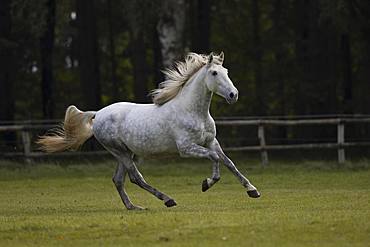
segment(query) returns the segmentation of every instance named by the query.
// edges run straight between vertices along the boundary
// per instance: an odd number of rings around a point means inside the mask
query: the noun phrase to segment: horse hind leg
[[[134,205],[129,198],[124,188],[124,184],[128,171],[128,166],[130,163],[128,162],[133,155],[131,151],[127,148],[125,144],[116,139],[112,139],[112,137],[117,135],[113,128],[108,129],[104,128],[104,123],[96,123],[98,127],[95,126],[94,133],[95,138],[99,141],[102,146],[115,157],[118,161],[117,167],[112,179],[123,203],[128,210],[141,209],[145,209],[141,207]]]
[[[115,172],[112,178],[113,183],[114,183],[117,190],[123,203],[128,210],[140,210],[145,209],[139,206],[134,205],[131,201],[126,192],[124,188],[125,179],[127,174],[127,169],[124,164],[120,161],[118,161],[117,167]]]
[[[128,150],[126,146],[122,143],[115,143],[110,141],[103,138],[97,138],[102,145],[115,157],[118,159],[118,163],[116,171],[112,179],[123,202],[127,209],[143,209],[140,207],[134,206],[129,199],[124,189],[124,180],[127,173],[130,178],[131,182],[135,183],[135,184],[151,193],[159,199],[164,201],[167,207],[171,207],[176,205],[176,203],[173,199],[149,185],[145,181],[140,173],[137,169],[133,160],[135,157],[132,152]]]
[[[146,182],[134,163],[132,160],[132,165],[128,168],[128,172],[131,182],[135,184],[152,194],[159,199],[164,201],[164,204],[168,207],[176,206],[177,204],[174,200],[165,194],[151,186]]]

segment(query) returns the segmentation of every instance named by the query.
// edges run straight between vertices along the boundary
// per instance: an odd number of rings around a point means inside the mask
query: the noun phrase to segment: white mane
[[[190,78],[197,72],[205,65],[206,65],[209,58],[208,55],[194,53],[190,53],[185,56],[185,61],[181,62],[176,62],[174,68],[170,69],[168,68],[165,70],[163,72],[165,76],[166,80],[160,83],[158,89],[153,90],[150,94],[154,104],[161,105],[169,101],[175,97]],[[224,58],[219,55],[213,55],[213,63],[222,64]]]

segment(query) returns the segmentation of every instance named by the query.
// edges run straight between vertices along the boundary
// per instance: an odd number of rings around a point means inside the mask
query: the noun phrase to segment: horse
[[[228,70],[223,67],[224,52],[217,55],[212,53],[208,55],[190,53],[186,55],[184,61],[175,63],[174,68],[163,70],[166,80],[160,83],[158,88],[150,93],[153,103],[149,104],[141,104],[126,102],[114,103],[98,111],[81,111],[73,105],[67,108],[64,121],[62,127],[40,137],[37,142],[42,150],[48,152],[57,152],[67,150],[77,150],[87,139],[94,136],[98,142],[116,158],[118,163],[112,179],[115,186],[124,205],[128,210],[143,209],[142,207],[134,205],[129,198],[124,188],[125,179],[127,175],[132,182],[164,202],[165,206],[170,207],[177,205],[174,199],[148,184],[139,171],[136,164],[138,159],[166,154],[178,154],[182,157],[190,157],[207,158],[213,163],[211,176],[202,181],[202,191],[205,192],[220,180],[220,163],[224,164],[236,177],[245,188],[249,197],[257,198],[261,196],[256,188],[236,167],[232,161],[223,151],[216,137],[216,129],[215,122],[209,112],[212,97],[214,93],[222,97],[230,104],[236,103],[238,99],[238,92],[228,75]]]

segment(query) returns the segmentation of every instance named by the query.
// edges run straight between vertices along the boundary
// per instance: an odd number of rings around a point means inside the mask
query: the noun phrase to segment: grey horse
[[[185,61],[176,63],[175,68],[164,71],[167,80],[160,84],[159,88],[151,92],[154,104],[139,104],[124,102],[112,104],[98,111],[80,111],[74,106],[69,106],[66,112],[63,128],[43,136],[37,141],[43,151],[50,152],[55,152],[67,150],[75,150],[88,139],[93,136],[118,160],[118,164],[113,179],[115,185],[124,205],[129,209],[143,209],[131,202],[124,188],[126,174],[132,182],[162,200],[167,207],[175,206],[176,202],[172,198],[151,186],[146,182],[136,166],[135,162],[138,157],[147,157],[169,153],[177,153],[182,157],[192,157],[207,158],[213,162],[212,175],[204,180],[202,184],[202,191],[206,191],[216,183],[220,178],[219,164],[222,162],[238,179],[246,189],[249,196],[253,198],[260,198],[260,193],[224,153],[216,137],[216,130],[215,123],[209,112],[213,92],[226,99],[230,105],[238,100],[238,91],[228,76],[228,70],[222,66],[225,54],[213,55],[202,55],[194,53],[190,53],[185,57]]]

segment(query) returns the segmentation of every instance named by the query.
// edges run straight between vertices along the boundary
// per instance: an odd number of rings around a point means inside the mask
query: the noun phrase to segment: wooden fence
[[[370,146],[370,141],[362,142],[345,142],[345,124],[352,123],[370,123],[370,118],[328,118],[324,119],[315,119],[275,120],[271,119],[261,120],[223,120],[217,121],[217,125],[222,126],[258,126],[257,137],[258,135],[259,145],[255,146],[229,147],[225,150],[232,151],[259,151],[261,155],[261,161],[264,166],[268,165],[268,150],[306,149],[329,148],[337,149],[338,157],[338,163],[343,164],[345,161],[345,148],[349,147]],[[266,126],[301,126],[303,125],[337,125],[337,142],[333,143],[312,143],[298,144],[276,145],[270,145],[266,144],[265,131]]]
[[[351,123],[370,123],[370,117],[361,117],[350,116],[345,117],[337,117],[314,119],[286,119],[282,120],[278,119],[236,119],[216,120],[216,126],[257,126],[257,137],[260,144],[252,146],[224,147],[225,151],[256,151],[260,152],[262,165],[267,166],[269,162],[268,153],[269,150],[307,149],[320,149],[324,148],[337,150],[338,161],[340,164],[346,162],[345,148],[350,147],[370,146],[370,141],[350,142],[345,142],[345,125]],[[336,142],[320,143],[289,144],[281,145],[270,145],[266,142],[265,127],[280,126],[301,126],[303,125],[336,125],[337,131]],[[0,132],[10,131],[21,133],[21,137],[23,150],[20,152],[2,152],[0,149],[0,157],[23,157],[26,161],[30,162],[32,158],[51,156],[96,155],[108,154],[104,151],[65,152],[56,154],[48,154],[32,150],[31,133],[35,131],[46,130],[57,126],[56,122],[52,123],[43,121],[34,122],[29,121],[27,122],[21,122],[14,124],[10,124],[0,125]]]

